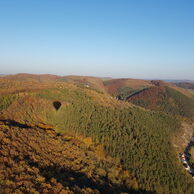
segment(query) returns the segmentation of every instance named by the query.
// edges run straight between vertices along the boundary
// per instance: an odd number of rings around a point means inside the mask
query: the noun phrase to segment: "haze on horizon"
[[[194,16],[193,12],[194,8],[194,1],[190,0],[186,1],[176,0],[165,1],[161,0],[156,1],[152,0],[133,0],[129,1],[125,0],[100,0],[66,1],[58,0],[54,1],[48,0],[40,0],[28,1],[20,0],[16,1],[12,0],[0,0],[0,74],[31,73],[46,73],[60,75],[88,75],[102,77],[126,77],[148,79],[194,79]]]

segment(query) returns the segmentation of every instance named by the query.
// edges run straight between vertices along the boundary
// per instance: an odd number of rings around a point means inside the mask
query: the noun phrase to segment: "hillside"
[[[119,79],[105,78],[101,78],[89,76],[78,76],[74,75],[68,76],[60,76],[45,74],[18,74],[14,75],[9,75],[2,77],[7,80],[23,82],[24,83],[29,82],[46,83],[63,82],[76,84],[76,85],[93,89],[100,92],[107,93],[113,96],[117,96],[119,95],[124,97],[138,90],[152,86],[152,84],[148,81],[137,79]]]
[[[190,89],[188,89],[181,87],[180,87],[175,84],[169,83],[165,86],[167,86],[183,94],[184,95],[185,95],[190,98],[194,98],[194,94],[193,96],[194,92],[193,94],[194,91]]]
[[[104,87],[103,80],[105,80],[100,78],[88,76],[60,76],[48,74],[32,74],[20,73],[22,74],[9,75],[2,77],[5,79],[11,81],[16,81],[26,83],[26,82],[35,83],[33,82],[40,83],[45,83],[64,82],[71,83],[84,87],[89,87],[96,90],[101,92],[106,93],[106,88]]]
[[[105,193],[132,192],[129,188],[129,186],[135,186],[136,182],[129,179],[129,174],[126,170],[124,171],[119,163],[115,164],[111,158],[105,156],[101,145],[93,145],[90,139],[83,139],[83,140],[70,136],[57,134],[54,130],[50,129],[35,128],[17,123],[0,121],[0,192],[5,194],[14,193],[85,193]]]
[[[64,76],[58,81],[64,81],[76,84],[87,87],[92,88],[98,91],[105,93],[107,92],[105,86],[104,88],[103,79],[95,77],[87,76]]]
[[[124,187],[130,186],[138,191],[165,193],[192,193],[194,190],[193,179],[184,171],[172,144],[171,139],[173,135],[181,130],[181,122],[174,117],[161,112],[155,112],[136,107],[127,102],[116,100],[109,95],[97,92],[95,90],[70,83],[62,82],[52,83],[33,83],[33,87],[23,91],[22,88],[18,91],[17,87],[10,88],[10,92],[2,90],[0,103],[1,111],[0,119],[6,121],[10,121],[13,123],[19,123],[20,127],[28,125],[33,129],[33,133],[40,128],[53,128],[58,134],[68,134],[69,136],[82,137],[90,137],[94,143],[102,145],[106,154],[112,157],[114,161],[119,161],[122,165],[129,173],[129,179]],[[54,105],[59,104],[58,108]]]
[[[136,105],[149,109],[159,111],[161,111],[175,115],[179,115],[180,116],[189,118],[194,119],[194,100],[191,98],[185,95],[179,91],[171,87],[164,85],[157,85],[159,86],[155,86],[148,88],[147,88],[128,97],[127,101],[135,104]]]
[[[48,74],[31,74],[22,73],[13,75],[8,75],[1,77],[0,78],[0,83],[2,87],[3,85],[2,86],[3,79],[6,83],[5,85],[9,87],[9,86],[8,82],[13,85],[14,84],[18,86],[22,86],[24,88],[25,84],[27,86],[26,88],[34,86],[37,83],[41,83],[41,87],[43,84],[47,85],[51,83],[71,83],[81,87],[89,88],[102,93],[109,94],[112,96],[116,97],[116,96],[123,100],[126,100],[128,96],[130,96],[144,89],[154,86],[154,81],[137,79],[132,79],[126,78],[120,79],[104,78],[88,76],[78,76],[74,75],[68,76],[60,76]],[[178,83],[163,82],[163,85],[167,86],[189,97],[193,97],[193,92],[188,90],[190,88],[187,88],[193,84],[191,83],[185,83],[187,84],[191,84],[187,87],[183,86],[184,82],[179,84],[183,84],[182,87],[181,85],[177,85]]]
[[[48,74],[33,74],[19,73],[21,74],[17,74],[4,76],[4,78],[11,80],[21,81],[36,82],[54,82],[56,81],[61,77],[59,76]]]
[[[112,80],[108,80],[104,81],[104,84],[109,94],[110,94],[114,96],[119,96],[123,99],[125,99],[125,98],[133,93],[143,89],[143,88],[147,88],[151,86],[150,82],[149,81],[134,79],[110,79]]]
[[[179,83],[175,83],[175,85],[182,88],[194,90],[194,83],[192,82],[193,83],[187,82],[177,82]]]

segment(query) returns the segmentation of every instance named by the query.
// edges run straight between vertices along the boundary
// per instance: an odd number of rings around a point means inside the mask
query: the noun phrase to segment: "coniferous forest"
[[[11,127],[15,126],[23,128],[36,128],[46,130],[53,129],[58,135],[68,136],[80,139],[89,138],[86,142],[86,148],[96,151],[95,147],[101,147],[101,155],[105,155],[112,158],[111,160],[121,166],[122,170],[128,172],[128,179],[117,180],[117,184],[124,185],[125,189],[123,191],[132,192],[175,193],[192,193],[194,190],[194,186],[192,178],[184,169],[179,159],[178,154],[173,145],[172,139],[174,135],[181,133],[182,129],[181,123],[185,118],[192,119],[192,100],[188,97],[172,89],[165,88],[162,94],[167,99],[172,98],[176,103],[176,107],[172,106],[161,104],[162,101],[158,100],[160,107],[159,109],[146,109],[121,100],[117,100],[111,96],[86,87],[69,83],[58,82],[42,86],[36,84],[29,90],[21,90],[2,94],[0,103],[1,111],[1,120],[4,126]],[[119,171],[112,168],[112,176],[102,172],[102,177],[104,181],[110,176],[114,179]],[[45,181],[51,185],[50,178],[55,174],[54,169],[49,176],[47,174]],[[107,164],[100,163],[100,168],[106,172]],[[1,185],[6,188],[6,181],[2,177]],[[178,107],[182,108],[178,114],[173,113]],[[39,161],[32,157],[31,163]],[[86,172],[86,176],[91,167],[88,165]],[[68,189],[76,191],[73,186]],[[115,187],[116,193],[122,192],[120,191]],[[5,148],[2,142],[1,149]],[[164,106],[164,112],[160,109]],[[60,181],[59,177],[56,181]],[[103,191],[103,186],[100,191]]]
[[[31,0],[0,0],[0,194],[176,194],[194,194],[194,1],[173,0],[169,1],[159,0]]]

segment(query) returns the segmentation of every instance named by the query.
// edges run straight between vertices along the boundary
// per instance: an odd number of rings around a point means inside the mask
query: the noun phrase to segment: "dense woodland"
[[[116,97],[121,100],[126,100],[131,96],[138,93],[139,92],[140,92],[145,88],[141,87],[143,88],[134,89],[126,86],[119,88],[115,94]]]
[[[176,130],[180,130],[180,122],[174,117],[159,113],[147,111],[134,107],[119,109],[101,106],[93,103],[92,100],[83,93],[78,91],[72,94],[70,91],[61,90],[58,94],[57,99],[61,100],[66,99],[71,105],[62,107],[54,116],[51,112],[47,115],[47,119],[61,132],[67,132],[79,135],[79,134],[92,137],[95,142],[102,143],[105,147],[106,151],[113,157],[119,159],[130,173],[137,178],[139,187],[139,189],[145,189],[149,191],[166,192],[174,191],[175,192],[190,192],[194,189],[191,183],[190,177],[186,176],[178,162],[177,156],[173,153],[173,149],[170,141],[170,137]],[[37,95],[41,97],[49,99],[56,99],[56,92],[48,90]]]
[[[194,120],[194,100],[183,94],[167,86],[158,86],[160,87],[155,86],[144,90],[136,95],[131,96],[128,100],[128,101],[133,103],[139,106],[153,110],[160,111],[170,114],[177,115],[190,118]]]
[[[2,106],[2,118],[6,119],[11,118],[20,122],[35,125],[38,123],[44,123],[54,128],[59,134],[70,134],[77,137],[82,136],[87,137],[91,137],[94,142],[102,145],[107,153],[117,161],[122,164],[124,169],[128,170],[132,181],[136,180],[136,184],[134,189],[139,190],[161,193],[194,193],[194,186],[192,178],[185,172],[171,143],[171,137],[181,130],[181,123],[180,119],[170,114],[142,109],[124,102],[117,101],[110,96],[86,88],[65,84],[61,84],[51,88],[26,93],[25,95],[19,95],[14,98],[7,97],[12,101],[11,106]],[[190,106],[193,106],[187,98],[168,88],[165,88],[166,92],[164,98],[168,99],[172,98],[178,107],[182,107],[178,115],[191,117],[193,112],[190,112]],[[167,107],[172,108],[171,113],[179,109],[166,103],[164,106],[165,113]],[[55,101],[61,102],[61,106],[57,111],[53,105]],[[15,114],[12,112],[14,108]]]

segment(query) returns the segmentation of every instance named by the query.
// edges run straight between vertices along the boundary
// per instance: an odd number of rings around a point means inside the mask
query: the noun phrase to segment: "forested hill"
[[[131,96],[126,101],[131,102],[139,106],[153,110],[161,111],[175,115],[179,115],[183,117],[187,117],[192,119],[193,121],[194,119],[194,101],[193,99],[174,89],[164,85],[160,85],[158,86],[154,86],[143,90]]]
[[[180,87],[187,89],[189,89],[194,90],[194,82],[179,82],[174,84],[177,86]]]
[[[24,87],[22,90],[22,85],[13,81],[9,82],[9,90],[4,79],[0,93],[0,104],[1,112],[0,119],[5,122],[20,123],[21,126],[29,126],[35,130],[41,128],[53,128],[59,134],[66,134],[78,137],[91,137],[93,143],[102,145],[106,153],[121,164],[124,171],[129,173],[129,181],[123,181],[124,187],[139,191],[162,193],[194,193],[194,188],[193,179],[185,171],[180,162],[171,142],[171,137],[181,129],[181,122],[175,117],[162,112],[157,112],[146,110],[123,101],[118,101],[109,95],[100,93],[92,89],[83,87],[69,83],[60,82],[46,83],[31,83],[31,88],[27,88],[28,83],[24,83]],[[5,178],[7,179],[0,181],[3,185],[7,180],[11,179],[11,175]],[[3,128],[5,135],[9,136],[10,131]],[[107,173],[101,177],[107,181]],[[5,141],[2,148],[4,149],[7,144]],[[25,131],[25,138],[29,134]],[[114,177],[117,171],[113,170]],[[56,169],[51,173],[55,174]],[[47,179],[50,185],[50,179]],[[37,141],[41,141],[40,137]],[[13,125],[11,130],[14,130]],[[60,180],[56,179],[57,183]],[[86,171],[88,170],[86,164]]]

